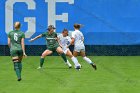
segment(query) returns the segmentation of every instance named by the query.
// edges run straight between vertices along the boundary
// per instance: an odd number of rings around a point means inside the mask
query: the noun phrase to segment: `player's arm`
[[[42,37],[42,34],[41,34],[37,36],[36,37],[29,40],[31,42],[32,42],[37,39]]]
[[[9,36],[8,38],[8,45],[10,49],[11,45],[10,43],[11,43]]]
[[[84,43],[84,37],[82,33],[82,40]]]
[[[21,39],[21,44],[23,52],[23,55],[26,56],[27,56],[25,52],[25,47],[24,38]]]
[[[70,45],[73,45],[75,40],[76,39],[72,38],[70,44],[67,45],[67,49]]]
[[[75,40],[75,33],[72,33],[72,37],[70,41],[70,44],[66,47],[70,47],[69,46],[74,44]]]
[[[59,38],[57,40],[60,47],[62,48],[62,44],[61,46],[59,35],[57,38]]]
[[[7,34],[8,38],[8,43],[9,49],[11,46],[11,41],[10,36],[11,38],[10,33]]]
[[[75,40],[76,39],[72,38],[70,44],[73,45]]]
[[[59,39],[57,35],[57,32],[55,35],[55,39],[59,44]]]

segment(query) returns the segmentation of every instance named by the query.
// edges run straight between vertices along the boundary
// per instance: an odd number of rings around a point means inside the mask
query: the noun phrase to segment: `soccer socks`
[[[63,53],[61,54],[60,54],[64,61],[67,63],[67,59],[65,54]]]
[[[85,56],[85,57],[82,58],[88,63],[92,65],[93,63],[90,59]]]
[[[21,65],[21,62],[14,62],[14,69],[16,73],[18,79],[21,79],[21,70],[19,66],[20,63]]]
[[[21,74],[22,68],[22,63],[20,62],[18,62],[18,64],[20,72]]]
[[[72,66],[68,60],[67,61],[67,65],[70,67],[72,67]]]
[[[77,58],[73,56],[71,59],[74,63],[76,67],[77,66],[81,66],[78,62]]]
[[[44,62],[44,58],[40,58],[40,67],[42,67]]]

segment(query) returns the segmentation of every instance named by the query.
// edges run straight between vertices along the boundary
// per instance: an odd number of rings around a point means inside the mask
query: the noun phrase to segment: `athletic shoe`
[[[43,68],[39,66],[37,69],[40,69]]]
[[[69,66],[69,69],[73,68],[71,67],[73,66]]]
[[[21,81],[23,79],[19,78],[18,79],[17,81]]]
[[[81,67],[80,66],[76,66],[75,69],[77,69],[79,72]]]
[[[69,68],[72,68],[72,65],[71,64],[67,62],[67,63],[64,64],[68,65]]]
[[[91,64],[94,69],[97,70],[97,68],[96,64]]]

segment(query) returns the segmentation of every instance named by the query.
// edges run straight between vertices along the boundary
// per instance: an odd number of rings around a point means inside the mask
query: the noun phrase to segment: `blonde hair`
[[[20,22],[15,22],[14,27],[16,28],[14,29],[19,29],[21,26]]]

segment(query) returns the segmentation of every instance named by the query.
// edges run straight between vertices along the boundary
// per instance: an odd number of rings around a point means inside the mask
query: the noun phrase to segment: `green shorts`
[[[52,47],[49,47],[48,45],[47,49],[51,51],[55,52],[56,50],[59,46],[60,45],[56,45]]]
[[[18,56],[19,57],[23,56],[23,51],[21,50],[13,50],[11,51],[10,52],[11,56],[14,57]]]

